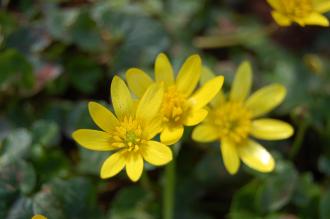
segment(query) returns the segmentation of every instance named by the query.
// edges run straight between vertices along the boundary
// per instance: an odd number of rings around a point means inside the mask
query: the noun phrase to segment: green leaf
[[[27,61],[25,57],[17,51],[13,49],[8,49],[0,53],[0,87],[5,85],[8,86],[11,84],[18,85],[19,87],[26,88],[32,88],[34,84],[35,80],[31,64]]]
[[[2,155],[0,159],[0,164],[7,164],[11,162],[19,159],[28,156],[30,152],[30,148],[32,141],[32,137],[30,133],[30,132],[25,129],[17,129],[9,134],[5,140],[4,139],[3,147],[1,150]]]
[[[260,211],[264,213],[269,212],[273,212],[280,209],[287,204],[288,204],[291,199],[293,193],[297,184],[298,176],[297,172],[291,163],[283,161],[278,161],[276,167],[276,171],[272,174],[268,175],[268,176],[264,183],[258,190],[256,202],[257,206]]]
[[[58,143],[59,141],[60,136],[59,129],[58,125],[54,122],[41,120],[40,121],[36,121],[33,125],[32,129],[33,143],[36,144],[36,143],[40,144],[44,146],[52,146]]]
[[[11,207],[6,218],[7,219],[23,219],[32,218],[33,214],[32,205],[33,204],[31,199],[30,198],[22,197],[17,200],[16,201]]]

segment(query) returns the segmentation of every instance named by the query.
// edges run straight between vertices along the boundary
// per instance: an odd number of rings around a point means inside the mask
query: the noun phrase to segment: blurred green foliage
[[[204,64],[212,68],[216,73],[225,75],[225,90],[230,86],[236,66],[243,60],[248,59],[254,64],[254,89],[268,83],[277,82],[284,84],[289,91],[284,104],[273,113],[272,117],[284,119],[294,125],[296,130],[295,136],[287,141],[264,143],[276,156],[277,166],[273,173],[262,175],[244,167],[236,176],[229,176],[224,169],[217,144],[198,144],[190,140],[190,130],[186,130],[184,142],[177,156],[177,178],[175,198],[175,218],[200,219],[222,218],[237,219],[299,219],[330,219],[330,74],[330,29],[307,27],[274,28],[270,15],[270,9],[264,1],[227,0],[223,1],[163,0],[47,0],[43,1],[7,0],[1,2],[0,23],[0,218],[13,219],[26,219],[37,213],[42,213],[51,219],[100,218],[123,219],[135,218],[144,219],[160,218],[163,177],[163,169],[150,169],[139,183],[134,184],[121,176],[106,180],[99,179],[99,167],[108,154],[88,151],[77,146],[71,138],[72,131],[78,128],[86,128],[94,126],[88,115],[87,100],[109,101],[109,84],[114,74],[122,74],[130,67],[140,67],[151,73],[154,59],[159,52],[167,52],[177,68],[190,53],[202,54]]]

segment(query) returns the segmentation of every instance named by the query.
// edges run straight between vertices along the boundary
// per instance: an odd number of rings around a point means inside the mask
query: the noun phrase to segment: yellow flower
[[[293,134],[293,129],[289,124],[279,120],[267,118],[259,118],[277,106],[282,102],[286,94],[286,88],[279,84],[272,84],[262,88],[254,93],[249,97],[252,80],[252,72],[250,64],[244,61],[240,66],[236,74],[229,96],[225,97],[223,94],[219,94],[211,103],[211,108],[208,116],[205,121],[194,129],[192,135],[193,139],[200,142],[209,142],[217,140],[221,141],[220,148],[225,166],[229,173],[234,174],[238,171],[240,164],[240,159],[249,167],[261,172],[269,172],[273,170],[275,166],[275,162],[270,153],[255,141],[248,136],[265,140],[274,140],[285,139],[289,137]]]
[[[39,214],[35,215],[31,218],[34,219],[48,219],[44,216]]]
[[[151,84],[163,82],[165,86],[165,91],[160,112],[161,114],[162,123],[161,142],[169,145],[177,142],[182,137],[184,130],[184,126],[193,126],[201,122],[207,115],[207,110],[203,107],[218,93],[222,86],[223,82],[223,76],[218,76],[204,84],[205,85],[195,92],[194,91],[199,81],[201,73],[201,58],[197,55],[192,55],[185,61],[178,74],[175,79],[172,66],[166,55],[161,53],[156,59],[155,64],[155,81],[152,80],[146,73],[139,69],[135,68],[129,69],[126,74],[128,85],[135,95],[139,97],[143,95],[147,87]]]
[[[295,22],[302,26],[309,25],[329,26],[329,22],[327,18],[321,14],[330,11],[330,0],[267,0],[274,10],[272,12],[272,16],[278,25],[283,26],[289,26],[293,22]]]
[[[95,102],[90,102],[88,106],[90,115],[96,124],[103,131],[83,129],[78,130],[73,133],[73,139],[85,148],[98,151],[115,151],[110,157],[106,159],[101,168],[101,178],[108,178],[118,174],[125,166],[127,174],[132,181],[137,181],[143,172],[144,160],[154,165],[164,165],[172,160],[172,152],[169,147],[159,142],[151,140],[160,132],[160,121],[157,117],[161,104],[164,91],[163,87],[156,84],[148,87],[146,91],[142,96],[138,103],[134,102],[128,89],[124,81],[116,76],[112,79],[111,88],[111,97],[115,115],[105,107]]]

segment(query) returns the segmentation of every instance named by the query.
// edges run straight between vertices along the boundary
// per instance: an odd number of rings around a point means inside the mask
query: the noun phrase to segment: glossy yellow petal
[[[289,124],[280,120],[272,119],[257,119],[259,120],[254,120],[252,123],[251,134],[255,137],[260,139],[269,140],[277,140],[289,138],[293,133],[294,132],[292,126]]]
[[[197,110],[203,107],[209,103],[216,95],[220,90],[223,84],[224,78],[223,76],[218,76],[212,79],[207,82],[191,96],[188,100],[189,105],[191,106],[193,110]]]
[[[282,7],[280,0],[267,0],[267,1],[272,8],[276,10],[281,11],[282,9],[281,5]]]
[[[249,94],[250,92],[252,81],[252,69],[250,63],[246,61],[245,61],[238,67],[232,86],[229,98],[233,101],[238,101],[243,102]]]
[[[201,72],[201,58],[197,55],[193,55],[188,58],[187,59],[181,68],[176,79],[176,84],[179,91],[187,97],[191,94],[197,85],[200,78]]]
[[[134,94],[138,97],[142,97],[142,96],[147,89],[153,82],[153,80],[143,71],[137,68],[130,68],[126,73],[126,80],[129,87]]]
[[[126,115],[132,114],[134,108],[133,107],[133,101],[130,92],[125,83],[122,79],[117,76],[114,76],[114,77],[111,84],[111,94],[112,102],[115,113],[119,119]]]
[[[236,150],[237,149],[239,156],[245,164],[251,168],[261,172],[271,172],[275,167],[275,162],[271,154],[259,144],[254,141],[250,140],[247,140],[244,144],[237,146]]]
[[[125,155],[126,161],[126,171],[129,178],[134,182],[136,182],[141,177],[143,170],[143,159],[140,153],[131,151],[132,152],[127,152],[126,157]]]
[[[101,168],[100,176],[102,179],[109,178],[119,173],[125,166],[125,158],[124,154],[128,152],[122,151],[120,151],[113,154],[105,160]]]
[[[93,120],[98,127],[107,132],[111,131],[116,125],[118,122],[117,118],[114,116],[112,112],[102,105],[95,102],[89,102],[88,106],[89,112]]]
[[[200,142],[211,142],[216,140],[219,138],[219,134],[215,126],[205,123],[200,125],[199,125],[193,129],[192,136],[193,140]]]
[[[175,126],[165,126],[160,136],[161,142],[165,144],[166,145],[170,145],[174,144],[178,141],[179,141],[182,136],[184,131],[184,127],[182,125],[179,125]]]
[[[187,126],[193,126],[198,124],[203,121],[206,117],[208,113],[208,111],[207,110],[202,108],[203,109],[192,110],[188,113],[184,119],[183,124]]]
[[[155,80],[158,82],[164,82],[166,86],[172,85],[174,82],[174,75],[172,66],[166,55],[162,53],[161,53],[157,56],[155,64]]]
[[[236,150],[236,148],[235,144],[234,144],[229,141],[225,139],[221,141],[221,145],[220,148],[223,160],[225,167],[229,173],[233,175],[233,174],[237,173],[238,170],[240,165],[240,162],[238,154]]]
[[[311,14],[304,18],[303,21],[305,25],[317,25],[326,27],[329,26],[329,21],[326,17],[321,14],[317,13],[311,13]]]
[[[80,129],[72,133],[72,135],[73,139],[79,144],[84,147],[91,150],[102,151],[107,151],[115,149],[115,148],[110,145],[110,138],[111,138],[110,134],[105,132],[101,131],[86,129]]]
[[[291,25],[292,22],[290,18],[278,12],[274,11],[271,14],[276,23],[280,26],[287,26]]]
[[[48,219],[44,216],[39,214],[35,215],[31,218],[34,219]]]
[[[253,94],[248,98],[246,102],[246,106],[251,112],[253,117],[257,117],[267,113],[276,107],[282,102],[285,97],[286,93],[286,89],[283,85],[277,84],[274,84],[267,86],[260,89]]]
[[[156,141],[148,141],[145,145],[141,146],[141,153],[144,159],[151,164],[155,165],[157,166],[166,164],[172,160],[172,153],[171,149],[167,146],[163,144]]]
[[[316,11],[320,13],[325,13],[329,11],[330,11],[330,1],[328,0],[314,0],[314,6]]]
[[[161,132],[163,128],[162,124],[163,120],[163,117],[161,116],[157,116],[147,124],[146,134],[146,138],[149,139],[150,139],[154,138],[157,134]]]
[[[159,113],[159,110],[162,102],[164,91],[164,89],[162,85],[156,84],[152,84],[146,91],[139,102],[137,108],[136,113],[136,117],[143,120],[143,121],[148,122],[155,118]]]

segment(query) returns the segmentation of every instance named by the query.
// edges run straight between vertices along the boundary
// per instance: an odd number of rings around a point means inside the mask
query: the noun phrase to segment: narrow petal
[[[315,10],[320,13],[325,13],[329,11],[330,11],[330,1],[328,0],[314,0]]]
[[[272,119],[257,119],[259,120],[254,120],[252,123],[252,127],[251,134],[255,137],[260,139],[269,140],[277,140],[289,138],[293,133],[294,132],[292,126],[289,124],[280,120]]]
[[[193,126],[198,124],[203,121],[206,117],[208,113],[208,111],[207,110],[202,108],[203,109],[192,110],[188,113],[184,119],[183,124],[187,126]]]
[[[138,104],[136,112],[136,117],[141,119],[146,122],[148,122],[155,118],[159,112],[160,107],[162,102],[164,91],[164,89],[162,85],[156,84],[152,84],[147,90],[142,97]]]
[[[125,166],[125,158],[124,153],[126,152],[120,151],[113,154],[105,160],[101,168],[101,170],[100,175],[102,179],[109,178],[119,173]]]
[[[79,144],[84,147],[91,150],[102,151],[107,151],[115,149],[110,144],[110,138],[111,138],[110,134],[105,132],[101,131],[86,129],[80,129],[72,133],[72,135],[73,139]]]
[[[112,102],[115,113],[119,119],[125,115],[131,114],[133,110],[133,101],[130,92],[125,83],[122,79],[117,76],[114,76],[114,77],[111,84],[111,94]]]
[[[136,152],[127,152],[125,156],[126,160],[126,171],[129,178],[134,182],[136,182],[141,177],[143,170],[143,159],[140,153]]]
[[[176,126],[165,126],[162,132],[161,133],[160,138],[162,143],[166,145],[170,145],[174,144],[178,141],[179,141],[182,136],[184,131],[184,127],[182,125],[178,125]]]
[[[224,78],[223,76],[218,76],[212,79],[207,82],[191,96],[188,101],[190,105],[195,110],[197,110],[203,107],[209,103],[216,95],[220,90],[223,84]]]
[[[260,89],[253,94],[248,98],[246,102],[246,106],[252,113],[253,117],[257,117],[267,113],[273,109],[281,103],[286,95],[286,89],[283,85],[277,84],[273,84],[268,86],[267,86]]]
[[[193,140],[200,142],[211,142],[216,140],[217,138],[218,140],[219,135],[217,130],[216,127],[210,124],[205,123],[200,125],[199,125],[193,129],[192,136]]]
[[[149,75],[147,74],[143,71],[137,68],[130,68],[126,73],[126,77],[127,83],[132,92],[138,97],[142,97],[142,96],[147,89],[153,82]]]
[[[233,83],[230,93],[230,100],[235,101],[239,101],[243,102],[249,94],[250,92],[252,81],[252,70],[251,66],[249,62],[246,61],[241,64],[240,65],[236,73]]]
[[[197,85],[200,78],[201,72],[201,58],[197,55],[193,55],[188,58],[187,59],[181,68],[176,79],[176,83],[178,90],[182,93],[187,97],[191,94]]]
[[[237,149],[239,156],[245,164],[251,168],[261,172],[270,172],[274,169],[275,165],[275,162],[273,158],[270,153],[259,144],[254,141],[250,140],[248,140],[243,144],[238,146]]]
[[[157,82],[164,82],[166,86],[169,86],[173,84],[174,82],[174,75],[172,66],[166,55],[162,53],[161,53],[157,56],[155,64],[155,78]]]
[[[238,170],[240,165],[240,162],[238,154],[236,150],[236,148],[235,144],[234,144],[229,141],[224,139],[224,140],[221,141],[221,144],[220,148],[224,164],[228,172],[233,175],[233,174],[237,173]]]
[[[267,0],[267,1],[272,8],[276,10],[281,11],[282,10],[281,3],[279,0]]]
[[[304,24],[307,25],[317,25],[326,27],[329,26],[329,21],[326,17],[321,14],[317,13],[311,13],[310,15],[303,19]]]
[[[276,23],[280,26],[287,26],[291,25],[292,22],[291,19],[284,15],[278,12],[274,11],[271,14]]]
[[[167,146],[163,144],[156,141],[148,141],[146,144],[141,147],[141,153],[144,159],[151,164],[158,166],[166,164],[172,160],[172,153],[171,149]]]
[[[102,105],[95,102],[89,102],[88,106],[89,110],[89,112],[93,120],[98,127],[107,132],[109,132],[115,127],[118,122],[117,118],[114,116],[112,112]]]

